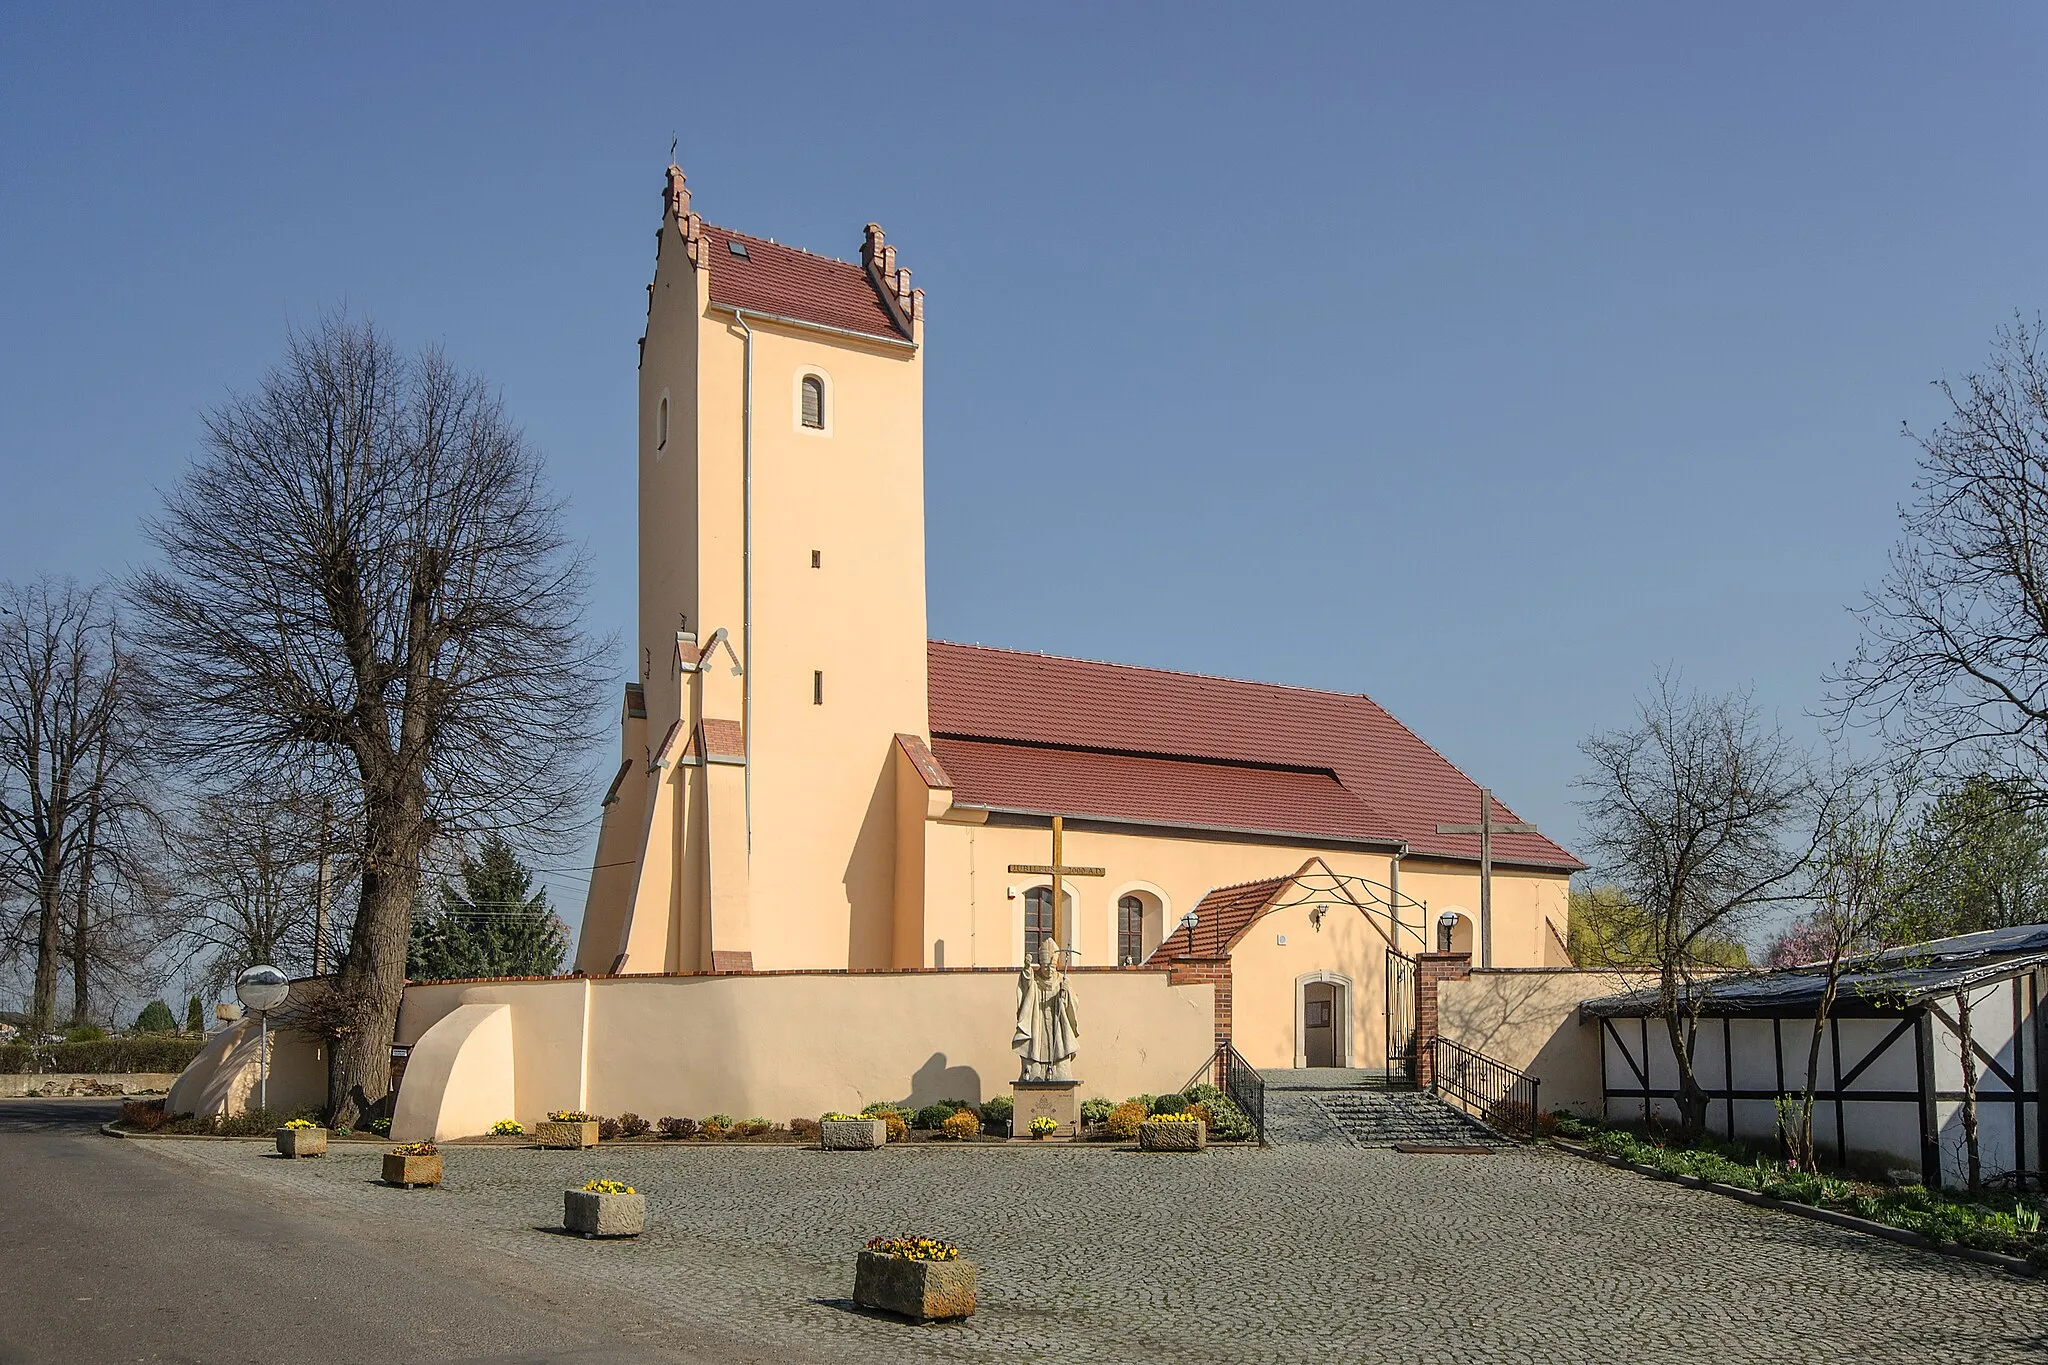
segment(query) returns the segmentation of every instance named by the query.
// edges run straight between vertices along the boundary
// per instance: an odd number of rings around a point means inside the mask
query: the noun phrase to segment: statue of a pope
[[[1066,973],[1059,968],[1059,944],[1050,937],[1042,940],[1038,962],[1028,962],[1020,974],[1015,1029],[1011,1046],[1022,1058],[1022,1081],[1071,1080],[1069,1062],[1075,1055],[1078,1024]]]

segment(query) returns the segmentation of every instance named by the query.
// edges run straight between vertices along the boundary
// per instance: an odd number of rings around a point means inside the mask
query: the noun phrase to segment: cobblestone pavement
[[[2048,1358],[2048,1285],[1544,1151],[1512,1148],[1484,1156],[1426,1156],[1328,1146],[1218,1151],[1190,1156],[1045,1146],[901,1149],[835,1154],[794,1148],[622,1146],[581,1154],[510,1148],[447,1148],[448,1188],[404,1193],[375,1185],[379,1149],[341,1146],[325,1160],[286,1162],[245,1143],[154,1142],[148,1150],[211,1181],[242,1179],[398,1220],[413,1237],[432,1227],[472,1245],[587,1277],[594,1293],[625,1294],[679,1323],[746,1332],[767,1353],[867,1360],[1578,1362],[2012,1361]],[[870,1234],[921,1231],[955,1238],[981,1266],[981,1312],[967,1323],[911,1328],[851,1312],[852,1250]],[[625,1179],[650,1196],[650,1232],[635,1243],[591,1243],[556,1235],[564,1186],[595,1176]]]

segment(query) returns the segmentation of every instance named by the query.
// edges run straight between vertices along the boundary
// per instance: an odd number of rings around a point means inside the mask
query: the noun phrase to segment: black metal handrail
[[[1533,1140],[1540,1134],[1540,1080],[1438,1034],[1428,1039],[1432,1092],[1503,1133]]]
[[[1254,1126],[1259,1143],[1263,1146],[1266,1140],[1265,1085],[1261,1076],[1228,1042],[1219,1046],[1216,1058],[1219,1086],[1246,1115]]]
[[[1204,1062],[1182,1088],[1183,1093],[1206,1077],[1231,1099],[1253,1124],[1259,1143],[1264,1146],[1266,1140],[1265,1085],[1261,1074],[1227,1042],[1221,1042],[1211,1059]]]

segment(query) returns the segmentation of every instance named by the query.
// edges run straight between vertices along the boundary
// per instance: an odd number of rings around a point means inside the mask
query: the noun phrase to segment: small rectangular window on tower
[[[822,560],[822,551],[815,549],[811,551],[811,567],[815,569],[821,568]]]
[[[822,670],[814,671],[814,705],[822,705],[823,699],[823,675]]]

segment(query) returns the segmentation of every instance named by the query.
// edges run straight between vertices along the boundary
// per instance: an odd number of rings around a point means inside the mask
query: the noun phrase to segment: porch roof
[[[2048,925],[2027,925],[1962,935],[1883,950],[1850,963],[1839,980],[1835,1012],[1845,1015],[1894,1014],[1926,1000],[1978,984],[2006,979],[2048,964]],[[1825,965],[1802,965],[1764,973],[1724,975],[1695,984],[1701,992],[1699,1014],[1710,1017],[1750,1015],[1812,1017],[1826,988]],[[1649,1017],[1657,1012],[1658,990],[1647,988],[1586,1000],[1579,1008],[1580,1019]]]

